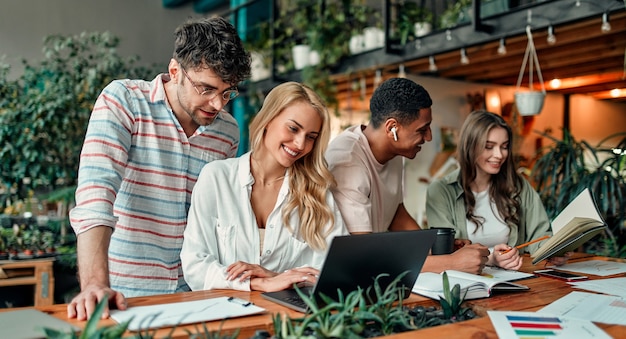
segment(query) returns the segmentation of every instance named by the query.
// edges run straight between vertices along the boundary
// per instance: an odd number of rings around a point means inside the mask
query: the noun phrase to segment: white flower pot
[[[428,34],[432,31],[432,24],[427,22],[418,22],[414,24],[415,33],[416,37],[420,37],[424,36]]]
[[[263,58],[262,54],[255,52],[251,52],[251,75],[250,80],[254,82],[264,79],[269,78],[271,74],[269,68],[264,65]]]
[[[292,54],[294,63],[294,67],[296,70],[300,70],[309,65],[310,45],[295,45],[292,49]]]
[[[374,49],[379,48],[384,46],[384,32],[382,29],[375,27],[368,27],[364,29],[364,49],[367,51]]]
[[[309,54],[309,56],[308,65],[313,66],[317,65],[320,61],[320,56],[318,52],[319,51],[311,50]]]
[[[363,34],[359,34],[351,37],[349,44],[349,49],[351,54],[354,55],[363,52],[364,48],[364,40],[365,38]]]
[[[514,96],[516,105],[518,111],[521,116],[530,116],[539,114],[541,112],[546,94],[544,92],[536,91],[529,91],[525,92],[515,92]]]

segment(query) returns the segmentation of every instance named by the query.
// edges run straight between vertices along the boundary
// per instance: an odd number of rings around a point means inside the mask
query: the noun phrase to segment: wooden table
[[[536,311],[575,290],[569,285],[563,281],[545,277],[538,277],[519,281],[530,287],[529,291],[496,295],[489,298],[466,301],[482,317],[468,321],[418,330],[420,336],[426,337],[430,336],[440,338],[498,338],[486,311],[490,310],[525,311]],[[247,292],[227,290],[213,290],[144,297],[129,298],[128,303],[130,307],[188,301],[223,296],[233,296],[252,301],[257,305],[268,310],[268,313],[246,317],[205,323],[210,330],[216,330],[222,327],[222,332],[229,333],[237,329],[241,330],[239,338],[251,338],[257,330],[266,330],[273,334],[272,315],[276,313],[283,313],[293,317],[301,317],[302,314],[266,300],[261,297],[259,292]],[[66,320],[66,304],[36,307],[37,309],[48,313],[56,317]],[[626,338],[626,326],[611,325],[595,323],[614,338]],[[413,294],[404,303],[411,306],[422,305],[437,305],[436,301]],[[543,268],[543,263],[532,265],[529,257],[525,257],[521,271],[528,272]],[[179,337],[188,337],[188,333],[184,331],[185,327],[195,333],[194,325],[186,325],[176,329],[172,336]],[[577,254],[570,262],[595,259],[608,260],[612,259],[582,254]],[[387,338],[415,338],[416,332],[405,332]],[[109,319],[100,321],[100,325],[111,325],[115,322]],[[84,327],[85,323],[74,320],[67,320],[79,327]],[[162,329],[157,333],[163,335],[168,334],[169,330]],[[607,278],[590,276],[590,279]]]
[[[52,305],[54,302],[54,278],[53,267],[54,257],[49,258],[16,260],[0,260],[0,269],[3,271],[5,278],[0,278],[0,287],[9,286],[14,286],[31,285],[35,286],[34,299],[34,305],[39,306]]]

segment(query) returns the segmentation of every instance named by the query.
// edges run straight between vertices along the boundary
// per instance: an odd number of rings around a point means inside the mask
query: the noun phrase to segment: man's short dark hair
[[[382,83],[374,92],[370,101],[370,105],[371,117],[370,122],[374,128],[378,128],[384,121],[390,118],[396,118],[401,125],[409,124],[419,118],[419,110],[432,107],[432,100],[426,90],[420,85],[411,80],[404,78],[391,78]]]
[[[179,62],[183,68],[199,69],[208,67],[220,77],[224,83],[235,85],[251,76],[250,55],[246,50],[234,26],[222,17],[217,16],[208,18],[194,19],[189,19],[175,30],[175,45],[173,58]]]

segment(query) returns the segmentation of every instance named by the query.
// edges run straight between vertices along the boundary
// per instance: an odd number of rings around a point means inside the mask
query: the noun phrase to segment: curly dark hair
[[[233,86],[250,77],[251,71],[251,61],[249,52],[245,50],[242,42],[235,28],[225,19],[221,17],[210,17],[212,18],[189,19],[175,30],[175,46],[173,56],[185,69],[190,68],[194,69],[209,68],[215,72],[224,82]]]
[[[371,117],[370,122],[374,128],[378,128],[384,121],[390,118],[395,118],[402,125],[408,124],[419,118],[419,110],[432,107],[432,100],[428,92],[420,85],[411,80],[404,78],[391,78],[382,83],[374,92],[370,101],[370,105]]]

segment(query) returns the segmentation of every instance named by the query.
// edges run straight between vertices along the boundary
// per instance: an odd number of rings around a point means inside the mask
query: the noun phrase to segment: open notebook
[[[461,296],[465,296],[465,300],[490,297],[496,291],[505,292],[529,290],[529,287],[511,282],[515,280],[529,278],[535,275],[516,271],[510,271],[486,267],[481,275],[472,274],[453,270],[447,270],[450,288],[458,284],[461,290]],[[443,273],[439,274],[430,272],[425,272],[420,274],[411,292],[438,300],[444,295],[443,286]]]
[[[560,212],[551,223],[552,230],[554,234],[551,238],[542,243],[540,247],[530,256],[533,258],[532,262],[533,266],[543,260],[556,256],[561,256],[570,251],[573,251],[600,233],[606,231],[606,224],[599,212],[592,193],[586,188]]]
[[[305,294],[314,295],[319,306],[323,303],[319,295],[323,294],[337,301],[338,289],[342,291],[344,296],[360,287],[364,290],[373,285],[375,278],[379,275],[385,273],[390,276],[378,281],[382,288],[386,288],[392,280],[404,272],[408,272],[401,281],[406,290],[404,297],[408,297],[418,275],[434,242],[437,231],[432,230],[389,232],[335,237],[332,242],[316,285],[302,288]],[[307,312],[307,307],[294,288],[281,291],[261,293],[263,297],[267,299],[303,313]]]

